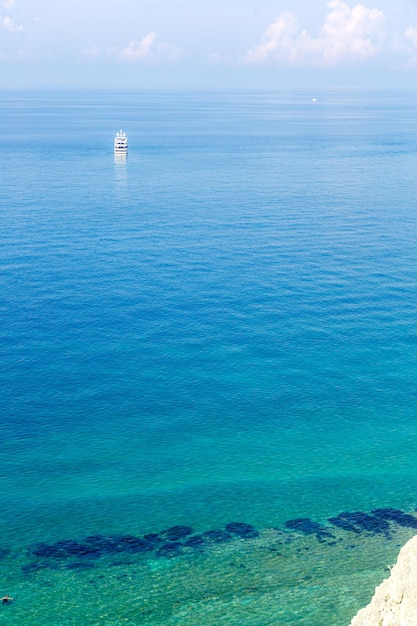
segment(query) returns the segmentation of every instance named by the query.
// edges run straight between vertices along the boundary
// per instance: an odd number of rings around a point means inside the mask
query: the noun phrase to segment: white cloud
[[[417,28],[411,26],[407,28],[404,34],[405,42],[406,40],[406,51],[408,55],[409,63],[411,65],[417,65]]]
[[[23,31],[23,26],[15,23],[10,17],[0,17],[0,22],[3,28],[11,33],[14,33]]]
[[[305,30],[301,30],[294,14],[286,12],[267,28],[260,43],[246,53],[245,60],[250,63],[263,63],[269,61],[289,63],[295,65],[309,65],[334,66],[340,62],[366,59],[376,55],[380,51],[381,43],[385,35],[384,26],[385,18],[382,11],[359,4],[351,8],[341,0],[333,0],[327,3],[328,11],[324,23],[317,37],[313,37]]]
[[[277,20],[268,27],[263,36],[260,44],[249,50],[246,56],[247,60],[252,63],[261,63],[268,60],[272,57],[277,57],[286,58],[290,61],[295,51],[297,39],[301,39],[304,35],[305,31],[297,35],[298,27],[298,23],[295,16],[291,13],[285,12]]]
[[[405,32],[405,37],[408,42],[410,42],[413,48],[417,49],[417,29],[414,27],[410,26]]]
[[[0,0],[0,6],[6,9],[9,9],[15,6],[15,0]]]
[[[166,43],[156,44],[157,33],[151,32],[138,41],[131,41],[128,45],[121,49],[114,46],[108,49],[104,49],[94,46],[87,48],[82,51],[82,56],[89,59],[95,59],[109,57],[114,58],[123,62],[133,63],[143,61],[149,59],[154,59],[173,61],[177,60],[183,53],[179,48]]]
[[[155,43],[157,38],[156,33],[152,32],[137,41],[132,41],[122,50],[117,53],[117,57],[122,61],[133,62],[141,61],[145,59],[156,58],[162,58],[170,61],[174,61],[182,54],[181,50],[169,44],[164,43],[160,44]]]
[[[124,60],[131,62],[142,60],[147,57],[151,55],[154,49],[154,45],[156,40],[156,35],[153,31],[147,35],[143,37],[140,41],[132,41],[119,53],[119,57]]]

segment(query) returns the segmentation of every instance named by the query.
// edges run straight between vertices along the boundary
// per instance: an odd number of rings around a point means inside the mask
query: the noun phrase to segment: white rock
[[[376,588],[375,593],[369,605],[358,612],[351,622],[350,626],[417,626],[417,535],[405,544],[401,550],[396,564],[391,570],[391,575]]]

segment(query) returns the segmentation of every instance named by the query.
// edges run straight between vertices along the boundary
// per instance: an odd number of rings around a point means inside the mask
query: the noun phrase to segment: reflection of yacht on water
[[[117,154],[127,154],[128,146],[128,142],[126,134],[121,129],[116,135],[115,139],[114,140],[114,153]]]

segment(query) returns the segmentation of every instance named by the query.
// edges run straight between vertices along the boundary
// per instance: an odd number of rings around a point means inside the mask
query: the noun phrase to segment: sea
[[[331,90],[221,92],[0,90],[0,346],[0,595],[9,594],[15,601],[0,606],[0,626],[347,626],[394,564],[400,547],[417,531],[417,91]],[[113,154],[113,138],[120,128],[129,135],[128,157]]]

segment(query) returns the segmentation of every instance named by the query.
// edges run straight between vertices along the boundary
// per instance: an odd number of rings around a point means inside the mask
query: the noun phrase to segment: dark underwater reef
[[[214,545],[228,542],[238,539],[255,539],[261,533],[251,525],[241,522],[231,522],[222,529],[209,530],[198,534],[189,526],[177,525],[158,533],[150,533],[140,537],[132,535],[91,535],[80,541],[69,539],[61,540],[52,544],[38,543],[30,547],[27,552],[30,562],[21,569],[27,574],[47,568],[55,569],[64,567],[70,569],[82,569],[93,568],[96,560],[105,556],[151,555],[155,558],[171,558],[194,551],[201,551]],[[287,540],[291,540],[291,533],[296,533],[314,536],[319,542],[334,546],[335,542],[334,528],[349,533],[371,535],[380,534],[390,541],[395,525],[417,530],[417,517],[396,508],[375,509],[372,513],[356,512],[344,512],[328,519],[329,525],[322,525],[308,518],[299,518],[286,521],[284,525],[287,532]],[[119,565],[130,561],[115,561],[110,565]]]

